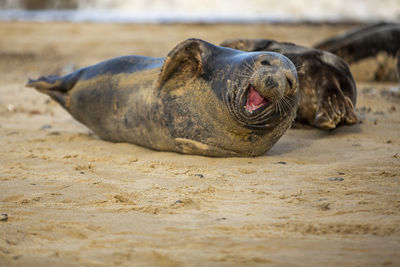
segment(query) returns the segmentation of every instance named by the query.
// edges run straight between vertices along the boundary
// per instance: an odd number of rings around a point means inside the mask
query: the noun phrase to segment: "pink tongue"
[[[265,104],[267,104],[267,100],[262,96],[252,87],[250,87],[249,92],[247,98],[246,105],[246,109],[251,112],[255,110],[261,106]]]

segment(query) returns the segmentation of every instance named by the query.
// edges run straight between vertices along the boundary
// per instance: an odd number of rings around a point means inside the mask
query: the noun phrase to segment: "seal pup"
[[[315,48],[330,52],[337,55],[343,59],[349,64],[352,65],[369,58],[374,60],[377,65],[372,78],[379,81],[392,80],[396,80],[396,65],[399,64],[397,54],[400,50],[400,23],[377,23],[360,27],[323,41],[315,45],[314,48]]]
[[[300,101],[296,119],[297,122],[309,124],[320,129],[327,130],[335,129],[341,125],[354,125],[357,121],[355,110],[357,90],[355,82],[347,64],[339,57],[331,53],[311,48],[296,45],[292,43],[284,43],[266,39],[231,39],[221,43],[221,46],[228,47],[245,51],[267,51],[280,53],[286,56],[294,63],[298,70],[298,74],[300,95]]]
[[[28,86],[48,95],[63,106],[73,117],[88,127],[102,139],[114,142],[127,142],[158,150],[210,156],[261,156],[272,147],[292,124],[298,107],[299,94],[296,68],[290,60],[282,55],[271,52],[246,52],[217,46],[199,39],[188,39],[171,50],[165,58],[157,58],[138,56],[128,56],[116,58],[95,65],[80,69],[64,77],[50,76],[28,81]]]

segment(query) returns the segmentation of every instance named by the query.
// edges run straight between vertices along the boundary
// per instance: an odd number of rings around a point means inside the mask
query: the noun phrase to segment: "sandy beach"
[[[400,101],[399,84],[358,80],[357,125],[326,132],[307,127],[290,129],[265,156],[254,158],[211,158],[154,151],[130,144],[105,142],[99,139],[48,97],[24,86],[29,78],[53,74],[58,75],[117,56],[132,54],[161,57],[185,38],[196,37],[217,44],[226,39],[237,37],[274,39],[309,46],[349,29],[350,25],[218,25],[195,24],[191,25],[133,25],[0,22],[0,215],[0,236],[0,266],[304,266],[400,266]]]

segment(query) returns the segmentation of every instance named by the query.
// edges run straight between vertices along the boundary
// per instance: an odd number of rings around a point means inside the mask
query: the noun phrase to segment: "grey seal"
[[[171,50],[165,58],[158,58],[139,56],[126,56],[113,59],[81,69],[62,77],[54,76],[42,77],[28,82],[27,86],[32,87],[48,95],[63,106],[73,117],[88,127],[102,139],[114,142],[127,142],[157,150],[212,156],[259,156],[265,154],[278,140],[291,125],[295,117],[299,101],[298,79],[295,66],[288,58],[280,54],[271,52],[248,52],[217,46],[199,39],[188,39]]]

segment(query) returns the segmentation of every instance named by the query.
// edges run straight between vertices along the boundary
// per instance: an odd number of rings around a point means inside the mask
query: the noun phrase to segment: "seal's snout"
[[[238,90],[228,90],[227,100],[233,99],[234,101],[227,103],[233,116],[242,124],[248,127],[260,129],[273,128],[275,124],[284,120],[292,121],[294,117],[297,109],[298,97],[298,89],[297,73],[296,69],[291,61],[285,57],[279,54],[271,52],[255,52],[238,57],[241,61],[236,70],[238,83],[230,88]]]
[[[287,86],[291,86],[288,81],[289,78],[282,72],[278,66],[268,66],[260,69],[254,73],[251,82],[255,89],[265,98],[272,102],[279,100],[285,92]]]
[[[297,77],[296,73],[293,73],[291,69],[282,64],[273,64],[269,61],[263,60],[251,76],[249,85],[247,91],[247,98],[245,108],[251,115],[255,111],[280,101],[289,92],[296,90],[297,82]]]
[[[275,80],[273,77],[269,76],[265,78],[264,83],[265,87],[268,88],[274,89],[275,88],[279,87],[279,85]]]

